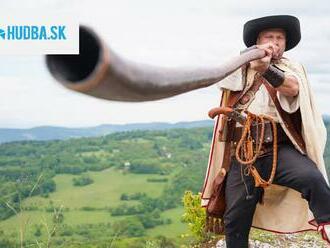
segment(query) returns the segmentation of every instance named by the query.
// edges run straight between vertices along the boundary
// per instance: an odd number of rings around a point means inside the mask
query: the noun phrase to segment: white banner
[[[1,16],[0,23],[0,54],[13,55],[33,55],[56,54],[79,54],[79,23],[75,19],[73,14],[69,14],[47,13],[43,14],[27,13],[13,13],[9,16]]]

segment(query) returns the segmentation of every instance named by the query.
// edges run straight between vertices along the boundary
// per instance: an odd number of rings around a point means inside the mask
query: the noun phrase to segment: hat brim
[[[257,39],[260,32],[267,29],[276,28],[280,28],[285,30],[286,34],[286,46],[285,51],[289,50],[295,47],[299,43],[301,39],[300,22],[296,17],[288,15],[278,15],[276,16],[269,16],[251,20],[245,23],[243,33],[243,39],[246,46],[249,47],[256,44]]]

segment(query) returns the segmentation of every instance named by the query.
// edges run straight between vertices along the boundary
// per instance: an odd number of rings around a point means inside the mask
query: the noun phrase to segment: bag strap
[[[262,84],[262,80],[261,82],[259,79],[261,76],[257,74],[254,77],[253,83],[248,87],[247,87],[240,91],[234,91],[232,92],[232,96],[227,106],[230,107],[235,108],[242,109],[246,108],[247,105],[251,103],[256,93],[259,89]]]
[[[261,81],[256,79],[256,76],[251,86],[240,91],[230,91],[228,99],[226,104],[226,107],[231,107],[233,108],[242,106],[248,104],[251,99],[261,86],[262,82]],[[225,139],[226,141],[224,145],[224,155],[222,167],[223,168],[228,172],[230,168],[231,160],[231,141],[234,134],[235,127],[236,125],[236,121],[232,120],[228,120],[226,125],[227,125],[226,129],[227,131]],[[242,67],[242,80],[247,81],[246,79],[247,75],[247,66]],[[224,123],[222,123],[222,128],[224,128]],[[219,131],[221,132],[224,130],[222,129]]]

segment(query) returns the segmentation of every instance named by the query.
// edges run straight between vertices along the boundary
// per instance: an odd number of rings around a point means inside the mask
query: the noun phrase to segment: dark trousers
[[[278,159],[277,168],[273,183],[279,185],[286,186],[301,192],[303,198],[307,200],[310,208],[318,224],[328,222],[330,222],[330,189],[325,180],[313,161],[295,149],[292,144],[280,144],[278,148]],[[262,194],[263,189],[260,187],[254,187],[254,178],[250,175],[245,177],[244,172],[245,165],[241,165],[233,156],[232,164],[227,176],[227,181],[225,191],[227,205],[224,216],[224,221],[226,241],[227,248],[243,248],[248,247],[248,242],[249,234],[256,206]],[[273,156],[270,154],[257,159],[255,166],[263,179],[268,180],[271,170]]]

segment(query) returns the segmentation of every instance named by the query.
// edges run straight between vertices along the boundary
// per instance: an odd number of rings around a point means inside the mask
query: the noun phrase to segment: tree
[[[120,236],[135,237],[140,237],[144,235],[145,235],[145,230],[142,224],[138,219],[134,217],[135,218],[127,218],[123,220],[115,222],[113,225],[113,227],[114,233]]]

